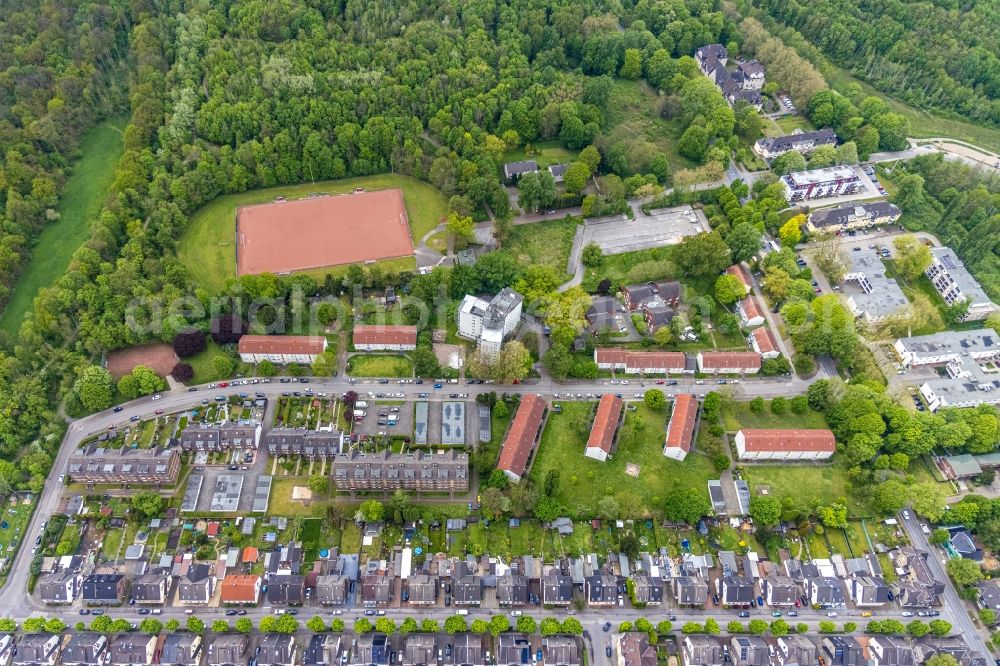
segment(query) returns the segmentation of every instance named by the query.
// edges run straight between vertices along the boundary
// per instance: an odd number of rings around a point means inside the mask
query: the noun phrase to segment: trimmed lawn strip
[[[743,428],[783,428],[824,429],[829,427],[822,413],[810,410],[803,414],[795,414],[790,411],[782,415],[775,415],[770,410],[770,401],[766,401],[764,410],[759,414],[752,412],[747,402],[726,401],[722,409],[722,416],[725,429],[730,432],[734,432]]]
[[[594,403],[564,403],[562,414],[551,413],[530,473],[532,480],[541,485],[549,469],[561,472],[558,498],[572,518],[591,518],[597,504],[602,497],[627,491],[639,497],[648,514],[660,514],[664,498],[675,486],[707,497],[707,480],[718,477],[711,461],[695,451],[682,463],[664,457],[662,453],[666,416],[664,412],[654,412],[641,404],[635,412],[629,411],[619,434],[618,449],[607,462],[601,462],[585,457],[583,452],[591,424],[590,416]],[[625,473],[626,463],[634,463],[641,469],[637,479]]]
[[[551,140],[532,144],[533,154],[530,159],[534,159],[542,170],[551,165],[575,161],[578,153],[565,148],[559,140]],[[503,157],[504,163],[525,160],[526,158],[524,146],[517,146],[506,151]]]
[[[391,174],[379,175],[276,187],[217,197],[199,210],[192,216],[179,242],[177,255],[195,283],[214,292],[222,291],[228,278],[235,277],[235,215],[237,207],[273,201],[279,195],[291,200],[301,198],[313,192],[345,193],[361,187],[371,191],[396,187],[402,188],[411,229],[411,236],[416,246],[422,236],[439,224],[447,214],[447,202],[444,196],[431,185],[406,176]],[[329,270],[319,269],[305,272],[315,277],[345,271],[346,266]],[[406,267],[412,268],[415,264],[412,257],[404,258]]]
[[[74,253],[90,236],[91,222],[96,219],[105,203],[108,191],[115,179],[117,165],[123,152],[123,132],[129,118],[122,116],[104,121],[89,131],[82,139],[80,145],[80,158],[76,163],[60,195],[57,207],[59,218],[49,223],[40,231],[31,251],[31,256],[12,290],[11,297],[0,316],[0,331],[12,338],[16,336],[26,314],[31,308],[35,297],[41,289],[51,285],[66,272]]]
[[[348,360],[348,374],[361,377],[413,377],[413,365],[409,358],[399,355],[365,355],[351,356]]]
[[[848,476],[848,466],[839,462],[830,464],[812,464],[806,463],[793,465],[767,464],[741,465],[742,474],[750,486],[752,495],[756,495],[758,486],[769,486],[770,494],[779,498],[792,497],[796,506],[810,507],[814,504],[829,505],[841,498],[847,498],[849,515],[863,515],[867,513],[863,504],[850,490]]]
[[[302,502],[291,499],[294,486],[306,486],[308,482],[308,476],[290,477],[275,477],[272,482],[271,495],[268,510],[269,515],[293,517],[299,516],[308,517],[322,517],[325,512],[326,502],[313,502],[307,506]]]

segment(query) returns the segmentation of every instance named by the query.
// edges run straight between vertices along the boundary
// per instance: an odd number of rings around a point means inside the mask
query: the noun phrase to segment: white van
[[[354,403],[354,407],[357,408],[367,408],[369,404],[365,401],[358,401]]]
[[[462,616],[467,616],[470,612],[466,609],[460,609],[456,611],[456,614]]]

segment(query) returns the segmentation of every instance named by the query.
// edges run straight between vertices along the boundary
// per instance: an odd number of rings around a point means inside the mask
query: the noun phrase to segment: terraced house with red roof
[[[264,335],[245,335],[240,338],[238,345],[238,350],[242,361],[248,363],[258,363],[266,360],[277,364],[302,363],[311,364],[327,349],[327,339],[322,336]]]
[[[691,447],[691,443],[697,418],[698,404],[697,398],[693,394],[681,393],[676,396],[667,429],[663,454],[667,457],[680,461],[684,460]]]
[[[837,449],[833,432],[827,429],[743,429],[738,431],[734,439],[739,460],[820,460],[830,458]]]
[[[605,394],[601,399],[598,405],[591,431],[585,450],[585,456],[601,461],[605,461],[612,450],[622,413],[622,399],[610,394]]]
[[[531,457],[540,438],[547,406],[545,400],[538,394],[529,394],[522,396],[520,404],[508,431],[501,450],[498,467],[511,481],[518,483],[529,467]]]
[[[698,371],[707,374],[755,374],[759,372],[761,367],[761,355],[756,352],[709,352],[699,352],[696,358]]]
[[[417,326],[393,325],[363,325],[355,326],[353,333],[353,344],[355,349],[363,351],[407,351],[414,350],[416,346],[417,334]]]

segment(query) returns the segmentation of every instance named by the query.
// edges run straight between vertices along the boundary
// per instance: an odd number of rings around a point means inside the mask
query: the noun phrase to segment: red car
[[[156,410],[155,409],[155,414],[160,415],[164,414],[164,410],[160,409]]]
[[[661,385],[665,384],[665,381],[663,380],[657,380],[656,383],[657,385]]]
[[[219,387],[224,388],[228,386],[228,383],[226,382],[222,382],[218,384]]]

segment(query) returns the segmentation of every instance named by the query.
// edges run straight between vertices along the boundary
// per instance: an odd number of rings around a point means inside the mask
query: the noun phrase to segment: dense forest
[[[697,162],[726,162],[732,145],[753,140],[760,131],[759,118],[745,107],[733,112],[713,85],[698,73],[690,54],[703,43],[732,40],[738,33],[711,1],[642,1],[628,6],[571,0],[489,0],[422,3],[411,0],[324,2],[317,0],[230,1],[134,0],[105,8],[127,39],[105,39],[100,22],[78,14],[72,29],[2,54],[17,71],[28,58],[77,73],[114,72],[113,81],[128,83],[127,98],[132,117],[108,206],[96,221],[91,238],[77,251],[67,274],[40,293],[14,347],[0,354],[0,457],[13,460],[37,440],[38,465],[18,468],[29,487],[41,483],[45,451],[56,445],[63,427],[55,408],[81,371],[106,351],[150,339],[171,339],[179,329],[208,323],[199,307],[175,312],[162,307],[186,296],[206,304],[212,295],[191,285],[174,250],[191,213],[218,195],[270,185],[394,171],[428,180],[445,193],[453,211],[479,210],[488,205],[502,222],[509,219],[508,200],[497,175],[506,149],[554,138],[573,151],[594,144],[601,150],[602,170],[622,175],[660,171],[663,159],[642,136],[611,140],[601,134],[613,79],[644,80],[663,95],[663,116],[679,119],[687,158]],[[49,87],[24,85],[7,93],[8,134],[29,132],[32,114],[41,117],[61,107]],[[232,285],[232,308],[238,312],[249,296],[278,296],[295,280],[309,295],[325,287],[307,277],[276,281],[242,281]],[[37,139],[22,151],[53,166],[51,208],[69,152],[43,151]],[[50,26],[46,11],[17,13],[23,27],[15,29],[10,5],[4,5],[9,28],[25,38]],[[94,41],[127,46],[127,72],[101,65],[118,57],[69,47]],[[71,105],[80,128],[94,113],[87,100],[114,106],[115,96],[85,95],[83,86]],[[156,315],[163,325],[146,326]],[[67,140],[80,129],[64,130]]]
[[[886,0],[875,2],[854,0],[759,0],[758,6],[776,19],[798,30],[832,61],[880,90],[917,107],[961,116],[983,124],[1000,126],[1000,12],[997,2],[960,3],[955,0]]]
[[[127,55],[127,40],[130,24],[126,3],[89,0],[49,0],[41,3],[28,0],[14,0],[0,5],[0,140],[0,309],[6,303],[11,289],[26,260],[38,231],[58,214],[54,209],[83,132],[93,125],[95,118],[121,107],[126,100],[124,59]]]

